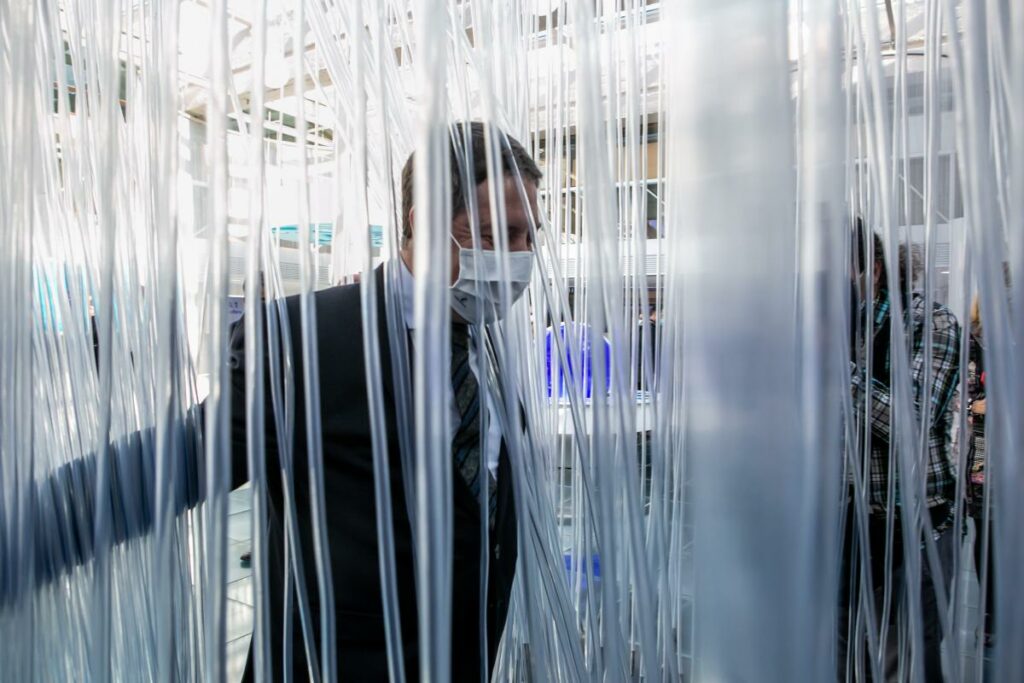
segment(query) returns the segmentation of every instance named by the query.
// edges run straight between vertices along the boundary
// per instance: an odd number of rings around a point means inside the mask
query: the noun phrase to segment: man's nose
[[[510,251],[532,251],[533,247],[532,243],[528,236],[523,236],[525,237],[515,239],[514,241],[510,241],[509,246]]]

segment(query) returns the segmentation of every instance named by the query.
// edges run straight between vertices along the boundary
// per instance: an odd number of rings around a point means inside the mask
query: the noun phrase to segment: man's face
[[[530,233],[530,216],[537,225],[537,186],[532,180],[522,179],[527,201],[523,203],[516,181],[513,177],[505,175],[503,187],[509,252],[530,251],[533,246]],[[492,219],[488,181],[478,185],[476,189],[476,205],[479,218],[481,243],[475,246],[485,250],[496,250],[495,227]],[[473,248],[473,231],[468,209],[464,209],[453,217],[451,235],[461,248]],[[458,278],[460,269],[457,246],[452,242],[451,271],[450,284],[454,284]]]

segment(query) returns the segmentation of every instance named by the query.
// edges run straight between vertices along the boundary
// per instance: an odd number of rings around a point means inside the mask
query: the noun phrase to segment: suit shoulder
[[[312,296],[318,314],[322,312],[334,313],[342,309],[353,307],[358,310],[360,304],[358,284],[347,284],[334,286],[315,291]],[[286,298],[285,302],[290,316],[295,316],[297,321],[301,311],[301,295],[295,294]]]

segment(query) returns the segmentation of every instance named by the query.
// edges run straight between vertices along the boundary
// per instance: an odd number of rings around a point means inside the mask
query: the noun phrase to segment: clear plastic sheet
[[[929,603],[934,598],[948,680],[1024,680],[1024,603],[1015,582],[1024,567],[1021,448],[1024,304],[1024,7],[995,0],[713,0],[654,2],[384,0],[116,2],[48,0],[0,4],[0,72],[7,87],[0,120],[0,680],[228,680],[239,674],[237,634],[253,631],[250,666],[256,680],[296,676],[351,681],[356,664],[340,656],[353,587],[333,574],[350,541],[328,523],[346,504],[329,487],[335,458],[364,447],[377,553],[361,559],[380,579],[380,652],[391,680],[449,681],[470,649],[498,650],[492,670],[482,656],[478,678],[506,681],[661,680],[927,680]],[[496,320],[470,319],[471,364],[479,385],[480,473],[496,432],[517,520],[516,569],[503,631],[488,626],[494,573],[502,571],[486,486],[479,487],[479,547],[462,557],[452,414],[451,222],[464,212],[473,238],[462,255],[497,272],[473,294],[494,293]],[[334,441],[322,294],[333,286],[357,286],[360,381],[354,392],[368,414],[365,437]],[[986,376],[985,485],[978,490],[968,374],[976,342],[982,346]],[[230,488],[248,480],[252,589],[234,583],[238,548]],[[936,520],[929,468],[936,447],[955,473],[947,520]],[[523,297],[513,300],[514,229],[529,232],[533,274]],[[889,292],[888,348],[865,343],[876,331],[858,311]],[[900,324],[918,309],[956,319],[956,340],[941,348],[941,329]],[[464,595],[475,595],[479,633],[455,643]],[[413,204],[412,281],[401,268],[406,190]],[[859,282],[849,263],[860,247],[889,277]],[[919,372],[945,362],[957,377],[947,398]],[[507,157],[513,137],[539,162],[541,183]],[[886,356],[885,391],[858,393],[856,377],[870,382]],[[985,593],[993,593],[995,648],[986,647]],[[538,208],[519,226],[509,216],[537,190]],[[972,567],[970,545],[993,548],[992,562]],[[979,343],[968,318],[976,294],[984,332]],[[467,143],[466,121],[484,123],[483,144]],[[403,188],[402,165],[414,150],[415,184]],[[480,566],[475,586],[456,582],[465,565]],[[251,590],[252,610],[238,623],[239,594]],[[884,482],[872,480],[880,451],[888,464]]]

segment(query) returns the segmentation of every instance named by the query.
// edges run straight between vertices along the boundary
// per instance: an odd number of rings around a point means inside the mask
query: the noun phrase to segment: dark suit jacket
[[[358,284],[322,290],[314,295],[317,323],[326,516],[335,600],[338,673],[342,681],[387,681],[388,671],[377,539],[371,436],[364,359],[362,312]],[[516,559],[516,522],[512,492],[512,473],[503,448],[499,467],[496,521],[491,537],[487,614],[489,651],[481,654],[479,644],[480,547],[479,507],[457,470],[453,472],[454,495],[452,641],[452,670],[454,681],[478,680],[483,655],[491,669],[505,621]],[[406,676],[412,681],[419,677],[419,664],[412,538],[402,476],[382,268],[376,269],[381,368],[385,402],[399,602]],[[308,589],[315,619],[319,614],[313,548],[307,460],[299,299],[286,299],[294,358],[295,397],[294,444],[297,513]],[[283,611],[282,596],[284,561],[282,530],[284,508],[269,389],[266,402],[268,484],[271,514],[269,542],[273,680],[281,680]],[[244,325],[237,326],[232,341],[232,424],[233,478],[238,485],[247,479],[245,428]],[[294,681],[306,680],[308,673],[296,609],[291,609]],[[399,343],[408,343],[404,332]],[[250,656],[247,679],[253,664]]]
[[[383,681],[389,678],[379,571],[370,425],[365,375],[361,305],[358,286],[341,286],[315,293],[327,527],[335,601],[338,673],[342,681]],[[68,462],[40,483],[35,495],[33,580],[39,585],[53,581],[70,568],[88,561],[94,554],[93,528],[81,521],[93,519],[97,458],[92,455]],[[478,681],[482,658],[479,646],[479,589],[480,563],[478,505],[458,472],[453,472],[454,492],[452,642],[452,670],[454,681]],[[398,589],[406,676],[410,680],[418,679],[419,665],[412,538],[402,480],[402,472],[383,290],[383,269],[376,270],[382,363]],[[149,427],[111,443],[110,494],[111,533],[115,544],[146,533],[152,528],[155,481],[153,461],[155,430]],[[506,617],[517,552],[511,468],[503,451],[499,467],[496,522],[491,538],[487,601],[488,667],[492,667]],[[299,302],[296,296],[286,300],[294,356],[295,398],[294,434],[295,502],[306,580],[318,637],[319,626],[306,449]],[[282,528],[284,509],[274,416],[268,387],[265,402],[269,507],[269,579],[271,608],[273,681],[282,680],[284,558]],[[172,448],[182,456],[171,459],[176,487],[172,497],[176,512],[196,505],[203,497],[201,450],[196,425],[203,424],[201,406],[174,430]],[[231,345],[232,463],[233,489],[247,480],[244,359],[244,325],[235,325]],[[291,608],[294,680],[300,681],[309,677],[296,610]],[[24,587],[18,576],[0,583],[0,607],[7,606]],[[0,537],[0,552],[7,545]]]

